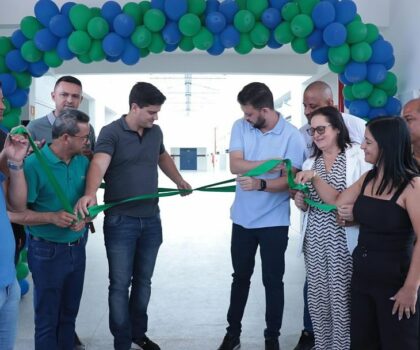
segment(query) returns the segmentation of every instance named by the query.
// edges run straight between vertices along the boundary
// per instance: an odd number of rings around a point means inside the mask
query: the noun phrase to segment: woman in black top
[[[365,153],[365,160],[374,165],[373,169],[365,174],[354,184],[340,194],[322,180],[313,170],[304,171],[297,174],[296,181],[303,183],[311,180],[323,201],[338,205],[338,213],[345,219],[355,219],[360,225],[358,245],[353,254],[353,264],[351,322],[351,350],[418,350],[419,324],[417,301],[420,282],[420,245],[414,242],[420,238],[420,176],[411,152],[411,142],[407,126],[404,120],[398,117],[385,117],[370,121],[367,126],[362,147]],[[348,209],[353,206],[353,215],[348,215]]]

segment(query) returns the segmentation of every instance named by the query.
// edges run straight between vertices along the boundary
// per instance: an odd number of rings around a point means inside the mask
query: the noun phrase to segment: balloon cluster
[[[29,283],[26,278],[29,274],[29,270],[27,262],[27,248],[25,247],[20,253],[17,265],[16,266],[16,273],[17,279],[19,283],[21,291],[21,296],[25,295],[29,290]]]
[[[129,2],[122,7],[115,1],[106,1],[100,8],[67,2],[60,8],[51,0],[39,0],[35,6],[35,16],[27,16],[21,20],[20,28],[9,37],[0,37],[0,80],[3,84],[3,92],[7,100],[4,123],[8,128],[19,123],[20,108],[26,104],[32,77],[39,77],[46,73],[50,67],[54,68],[75,57],[84,64],[104,60],[114,62],[119,60],[128,65],[133,65],[150,53],[172,52],[178,48],[183,51],[202,50],[216,56],[231,48],[241,55],[267,46],[276,49],[289,43],[294,51],[301,54],[309,51],[313,61],[318,64],[328,64],[330,70],[338,74],[340,79],[346,86],[344,90],[345,104],[352,114],[369,119],[384,114],[399,114],[401,107],[400,103],[394,96],[397,90],[397,80],[395,75],[389,71],[394,65],[393,47],[383,38],[374,24],[364,23],[358,14],[355,3],[351,0],[225,0],[144,0],[138,3]]]

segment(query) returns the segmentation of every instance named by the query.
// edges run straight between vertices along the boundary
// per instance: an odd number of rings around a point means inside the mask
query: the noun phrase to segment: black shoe
[[[268,338],[266,339],[265,340],[265,350],[280,350],[278,338]]]
[[[303,330],[301,334],[301,336],[298,343],[294,349],[295,350],[310,350],[315,349],[315,343],[314,334],[307,331]]]
[[[74,350],[85,350],[86,348],[85,346],[81,341],[77,334],[75,332],[74,345]]]
[[[219,346],[218,350],[235,350],[240,348],[240,341],[239,337],[236,337],[229,334],[226,334],[221,345]]]
[[[136,349],[147,350],[160,350],[160,347],[146,336],[142,337],[144,338],[138,339],[134,339],[132,342],[138,346],[139,348]]]

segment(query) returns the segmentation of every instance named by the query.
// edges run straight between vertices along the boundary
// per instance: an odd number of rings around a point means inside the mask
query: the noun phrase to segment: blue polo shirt
[[[298,129],[281,117],[280,117],[275,127],[271,130],[264,133],[260,130],[255,128],[243,118],[236,121],[232,128],[229,152],[240,151],[244,153],[244,160],[253,161],[267,160],[276,158],[286,159],[290,159],[293,166],[298,169],[301,169],[304,158],[305,145]],[[233,222],[246,228],[258,228],[290,225],[290,214],[289,195],[288,191],[272,193],[264,191],[243,191],[240,186],[236,186],[236,192],[234,201],[231,210],[231,218]],[[278,177],[278,174],[265,173],[259,178],[270,179]]]
[[[5,179],[4,175],[0,171],[0,287],[5,287],[9,285],[14,281],[16,277],[16,273],[14,261],[15,251],[15,241],[13,231],[11,226],[10,221],[7,215],[6,203],[2,185]]]
[[[64,194],[73,207],[79,198],[83,196],[85,189],[85,178],[87,173],[89,162],[85,156],[79,155],[75,155],[68,164],[57,157],[51,150],[48,144],[41,149],[41,153],[44,155],[51,170],[62,189]],[[27,200],[29,209],[38,212],[57,212],[64,209],[63,208],[55,192],[39,162],[34,153],[25,160],[24,167],[25,175],[28,187],[28,196]],[[85,228],[77,232],[73,231],[68,228],[61,228],[52,224],[28,226],[30,233],[34,236],[40,237],[49,241],[64,243],[72,242],[80,238],[85,231]]]

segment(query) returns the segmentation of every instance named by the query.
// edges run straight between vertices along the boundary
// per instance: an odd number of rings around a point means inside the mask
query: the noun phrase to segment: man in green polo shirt
[[[24,170],[28,185],[28,209],[23,213],[16,214],[13,220],[28,226],[30,235],[28,254],[28,261],[34,282],[35,332],[35,350],[53,349],[72,350],[74,346],[74,328],[82,293],[85,269],[85,246],[84,242],[85,222],[78,220],[74,213],[66,212],[36,156],[32,154],[25,161]],[[40,150],[45,157],[49,167],[72,207],[84,193],[86,176],[89,160],[80,153],[89,141],[89,117],[82,112],[74,109],[65,109],[57,117],[52,128],[53,142]]]

